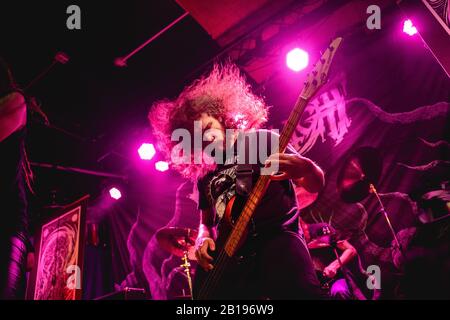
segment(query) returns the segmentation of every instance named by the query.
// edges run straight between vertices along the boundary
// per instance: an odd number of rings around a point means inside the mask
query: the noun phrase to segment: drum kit
[[[377,149],[370,147],[363,147],[355,150],[344,162],[338,174],[336,182],[337,191],[342,201],[346,203],[358,203],[372,195],[378,204],[380,214],[382,214],[385,220],[393,239],[393,249],[403,257],[403,249],[378,192],[376,187],[381,177],[383,164],[381,155]],[[324,236],[308,243],[308,247],[314,256],[314,250],[320,250],[324,248],[332,249],[343,272],[342,263],[336,250],[336,243],[331,236],[330,230],[324,232]],[[359,299],[366,299],[360,289],[356,286],[347,272],[345,272],[344,277],[352,291],[353,295]],[[329,280],[324,278],[322,284],[322,288],[329,289]]]
[[[361,147],[354,151],[345,161],[338,174],[336,183],[338,193],[342,201],[346,203],[357,203],[365,199],[370,195],[373,195],[378,203],[380,210],[379,212],[383,215],[389,229],[392,235],[395,245],[401,250],[400,242],[390,220],[376,187],[380,179],[382,172],[382,159],[378,150],[371,147]],[[316,249],[317,247],[330,246],[326,241],[321,243],[317,241],[309,244],[310,249]]]
[[[168,227],[159,230],[156,234],[156,238],[161,248],[167,252],[173,255],[181,258],[182,262],[180,266],[186,277],[190,294],[175,297],[179,299],[192,299],[193,295],[192,279],[191,261],[196,261],[195,252],[195,243],[198,233],[196,230],[188,228]]]

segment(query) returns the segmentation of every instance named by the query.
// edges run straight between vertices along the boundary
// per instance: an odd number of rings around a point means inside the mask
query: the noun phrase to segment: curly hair
[[[160,100],[153,104],[148,116],[154,135],[158,141],[159,148],[170,162],[171,149],[177,144],[171,140],[172,132],[177,129],[185,129],[192,133],[194,129],[194,121],[198,120],[203,113],[221,120],[224,129],[239,129],[243,130],[258,129],[267,121],[268,113],[268,107],[262,98],[257,96],[251,91],[251,87],[240,73],[238,67],[230,63],[223,65],[216,64],[208,75],[200,78],[184,89],[178,97],[173,100]],[[200,165],[192,164],[173,164],[174,168],[178,170],[183,176],[192,180],[196,180],[212,169],[211,165],[204,164]]]

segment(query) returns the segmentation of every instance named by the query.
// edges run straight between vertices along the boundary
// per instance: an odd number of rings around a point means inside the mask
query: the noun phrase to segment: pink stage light
[[[138,151],[139,154],[141,159],[149,161],[150,160],[155,156],[156,152],[155,148],[153,144],[143,143],[145,144],[142,144]]]
[[[403,32],[409,35],[410,36],[412,36],[418,33],[418,31],[416,27],[415,27],[410,19],[404,21],[403,30]]]
[[[122,196],[122,195],[119,189],[118,189],[114,187],[109,190],[109,193],[112,199],[117,200],[119,200]]]
[[[304,69],[308,66],[309,62],[309,56],[307,52],[299,48],[295,48],[288,53],[286,57],[286,63],[288,67],[292,70],[296,72],[298,72]]]
[[[169,170],[169,164],[167,162],[163,161],[160,161],[155,164],[156,171],[157,170],[161,172],[164,172],[168,170]]]

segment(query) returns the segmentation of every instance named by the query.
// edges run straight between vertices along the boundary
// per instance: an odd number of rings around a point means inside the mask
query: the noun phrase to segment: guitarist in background
[[[214,253],[218,251],[216,228],[227,216],[227,207],[232,203],[242,203],[246,197],[241,190],[251,190],[251,185],[257,180],[260,168],[275,165],[280,169],[270,177],[272,181],[254,214],[245,240],[238,251],[238,265],[227,272],[226,281],[222,281],[217,297],[221,299],[317,299],[323,296],[305,241],[298,226],[299,210],[312,202],[306,203],[304,199],[315,199],[324,184],[324,175],[321,169],[312,161],[288,150],[286,154],[274,154],[267,158],[258,158],[258,164],[253,165],[250,177],[244,175],[236,161],[236,143],[239,133],[230,137],[224,133],[227,128],[244,131],[255,130],[258,138],[257,149],[248,151],[258,153],[258,148],[264,148],[267,155],[271,155],[270,137],[273,133],[259,129],[267,120],[268,108],[262,99],[252,93],[249,86],[240,74],[237,66],[229,65],[215,67],[209,75],[198,80],[188,87],[173,101],[166,100],[155,102],[148,116],[160,146],[169,158],[177,142],[171,141],[172,132],[177,129],[184,129],[194,133],[194,121],[201,122],[204,143],[202,150],[211,143],[221,146],[222,151],[232,147],[231,157],[224,158],[222,163],[204,161],[200,164],[188,163],[176,164],[172,165],[186,177],[197,182],[199,193],[199,208],[201,212],[201,219],[196,246],[196,254],[199,265],[208,273],[215,267]],[[237,217],[227,217],[232,220]]]

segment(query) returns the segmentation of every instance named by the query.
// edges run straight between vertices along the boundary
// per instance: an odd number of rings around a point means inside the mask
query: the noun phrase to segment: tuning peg
[[[335,48],[333,46],[329,46],[330,51],[334,51]]]
[[[317,76],[318,72],[319,71],[313,70],[312,72],[314,76]]]

